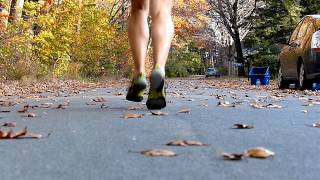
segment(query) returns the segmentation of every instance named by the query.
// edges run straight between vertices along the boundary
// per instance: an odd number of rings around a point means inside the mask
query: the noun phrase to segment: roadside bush
[[[263,66],[269,66],[269,68],[272,78],[275,78],[277,76],[278,68],[278,63],[279,59],[278,55],[272,54],[268,55],[263,55],[258,58],[257,58],[253,61],[251,65],[254,66],[260,67]]]
[[[193,50],[197,48],[194,48],[193,44],[190,43],[188,46],[177,48],[173,48],[170,53],[167,65],[166,66],[166,73],[168,77],[185,77],[189,75],[202,74],[204,73],[205,66],[203,63],[200,54],[198,54],[200,53]]]

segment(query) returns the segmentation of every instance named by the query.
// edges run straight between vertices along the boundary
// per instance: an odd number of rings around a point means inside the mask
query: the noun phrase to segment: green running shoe
[[[140,74],[134,78],[133,79],[130,87],[127,94],[126,99],[126,100],[136,102],[141,102],[143,100],[144,90],[145,90],[147,86],[147,82],[146,77],[142,74]]]
[[[164,71],[159,68],[156,67],[156,68],[152,73],[150,77],[150,87],[148,99],[146,105],[149,110],[154,110],[161,109],[166,107],[166,101],[165,97],[166,95],[165,88],[165,84],[164,77],[165,79]]]

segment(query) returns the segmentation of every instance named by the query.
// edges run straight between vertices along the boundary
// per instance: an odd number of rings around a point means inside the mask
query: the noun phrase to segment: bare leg
[[[140,73],[145,74],[145,62],[149,37],[149,29],[147,19],[148,19],[149,9],[149,0],[132,0],[132,7],[131,14],[129,20],[129,41],[131,48],[134,61],[136,74]]]
[[[153,56],[154,64],[158,66],[163,69],[164,69],[168,56],[174,32],[174,27],[171,15],[172,1],[173,0],[151,0],[150,5],[150,14],[152,18],[151,32],[152,36]]]

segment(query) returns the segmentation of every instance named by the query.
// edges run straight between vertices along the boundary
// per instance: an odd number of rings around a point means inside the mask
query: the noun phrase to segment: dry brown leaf
[[[185,141],[186,140],[175,140],[177,141],[173,141],[166,144],[168,146],[185,146],[183,147],[188,146]]]
[[[265,106],[268,108],[276,108],[280,109],[283,108],[281,105],[273,104],[269,104]]]
[[[256,109],[262,109],[266,107],[262,105],[257,103],[254,103],[250,105],[252,106],[252,107]]]
[[[302,113],[308,113],[308,111],[306,110],[301,110]]]
[[[34,113],[29,113],[26,115],[21,116],[24,117],[31,117],[29,118],[39,117]]]
[[[27,137],[29,138],[38,139],[47,138],[53,133],[51,132],[49,133],[45,136],[41,135],[43,134],[31,133],[27,133]]]
[[[201,104],[201,106],[206,107],[208,107],[208,103],[206,102],[205,102]]]
[[[117,92],[113,95],[117,96],[121,96],[125,94],[121,92]]]
[[[12,130],[6,131],[1,131],[0,129],[0,139],[12,139],[27,138],[38,139],[46,137],[48,137],[52,134],[50,133],[46,136],[40,135],[42,134],[28,133],[27,127],[25,127],[23,128],[19,131],[16,133],[15,134]]]
[[[103,97],[97,97],[92,100],[95,102],[106,102],[105,98]]]
[[[127,112],[125,112],[123,116],[124,119],[135,118],[141,118],[145,115],[141,114],[138,114]]]
[[[217,106],[220,107],[236,107],[236,105],[234,104],[230,104],[230,102],[226,101],[224,102],[218,102]]]
[[[167,116],[168,114],[169,113],[164,113],[160,111],[151,111],[151,114],[155,116]]]
[[[18,138],[22,136],[25,136],[27,133],[27,127],[22,128],[20,131],[19,131],[13,135],[12,136],[11,138]]]
[[[21,109],[16,112],[20,113],[24,113],[28,112],[29,106],[30,105],[27,105],[25,106]]]
[[[234,124],[234,129],[251,129],[255,127],[253,125],[239,124]]]
[[[245,153],[247,156],[255,158],[259,158],[264,159],[275,155],[275,153],[265,148],[261,147],[255,147],[257,148],[252,148],[248,149]]]
[[[178,155],[175,152],[167,150],[154,149],[150,149],[150,150],[141,151],[141,155],[142,154],[146,156],[151,156],[155,157],[159,156],[166,157],[173,157]]]
[[[144,109],[145,106],[140,105],[138,106],[132,106],[128,107],[128,110],[139,110]]]
[[[318,121],[317,123],[313,123],[311,126],[311,127],[320,128],[320,123]]]
[[[191,140],[175,140],[177,141],[173,141],[166,144],[168,146],[185,146],[183,147],[188,146],[208,146],[208,144],[205,144],[199,141]]]
[[[245,154],[230,153],[223,153],[222,155],[225,160],[239,161],[244,159],[246,158]]]
[[[312,103],[308,104],[304,104],[301,106],[305,106],[310,107],[315,105]]]
[[[94,102],[87,102],[86,105],[90,106],[94,106],[98,104]]]
[[[182,109],[177,113],[190,113],[191,111],[191,109]]]
[[[49,108],[54,104],[52,103],[42,103],[40,106],[40,108]]]
[[[173,91],[172,94],[176,97],[180,97],[181,95],[181,94],[175,91]]]
[[[216,99],[220,100],[224,100],[224,96],[220,95],[216,95],[216,97],[215,95]]]
[[[2,125],[0,126],[7,127],[16,127],[16,123],[14,122],[5,122],[7,123],[2,123]]]
[[[185,143],[189,146],[210,146],[207,144],[205,144],[199,141],[191,140],[185,140]]]
[[[12,111],[8,110],[1,110],[0,112],[3,113],[10,113]]]
[[[16,103],[12,101],[0,101],[0,106],[9,107],[16,105]]]
[[[66,109],[66,105],[64,104],[59,104],[58,106],[53,109]]]

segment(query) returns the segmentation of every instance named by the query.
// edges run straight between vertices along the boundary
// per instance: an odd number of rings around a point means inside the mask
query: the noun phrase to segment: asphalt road
[[[202,86],[192,89],[182,84],[186,83],[195,85],[199,82],[181,82],[177,81],[168,86],[168,107],[161,112],[168,112],[168,116],[151,116],[143,103],[132,103],[124,100],[124,95],[114,95],[114,93],[121,92],[125,93],[125,87],[112,89],[102,89],[92,90],[73,96],[52,97],[37,99],[28,99],[27,104],[34,105],[49,102],[55,105],[69,101],[71,105],[64,109],[42,108],[29,109],[41,117],[30,118],[24,117],[16,111],[27,103],[22,103],[12,107],[1,107],[1,110],[9,109],[11,113],[0,113],[0,123],[16,121],[17,125],[16,130],[25,126],[32,132],[45,134],[49,132],[53,132],[48,138],[40,139],[0,140],[0,180],[69,180],[73,179],[82,180],[94,179],[145,180],[157,179],[188,180],[200,179],[235,180],[284,180],[312,180],[319,179],[320,173],[320,145],[320,129],[305,126],[320,120],[320,109],[318,105],[308,107],[302,106],[304,102],[296,97],[289,96],[278,102],[274,102],[267,91],[254,91],[219,89]],[[275,152],[274,158],[264,159],[249,159],[236,162],[223,160],[221,153],[225,152],[242,152],[249,148],[258,146],[264,147]],[[177,153],[178,157],[147,157],[137,153],[129,153],[128,151],[139,151],[154,148],[171,150]],[[172,147],[164,146],[167,142],[181,139],[198,140],[211,145],[208,147]],[[275,103],[284,106],[279,109],[271,108],[257,109],[250,107],[250,101],[259,99],[264,103]],[[142,118],[124,120],[122,116],[131,106],[144,108],[129,111],[135,113],[146,115]],[[232,102],[240,101],[243,103],[235,108],[217,107],[217,102],[226,100]],[[254,124],[255,128],[248,130],[236,130],[231,128],[234,123]],[[98,96],[102,96],[106,99],[105,106],[101,109],[101,103],[92,104],[91,100]],[[177,112],[185,108],[191,108],[190,114],[182,114]],[[225,95],[225,100],[219,100],[214,95]],[[300,112],[308,109],[308,113]],[[0,128],[6,130],[9,128]]]

